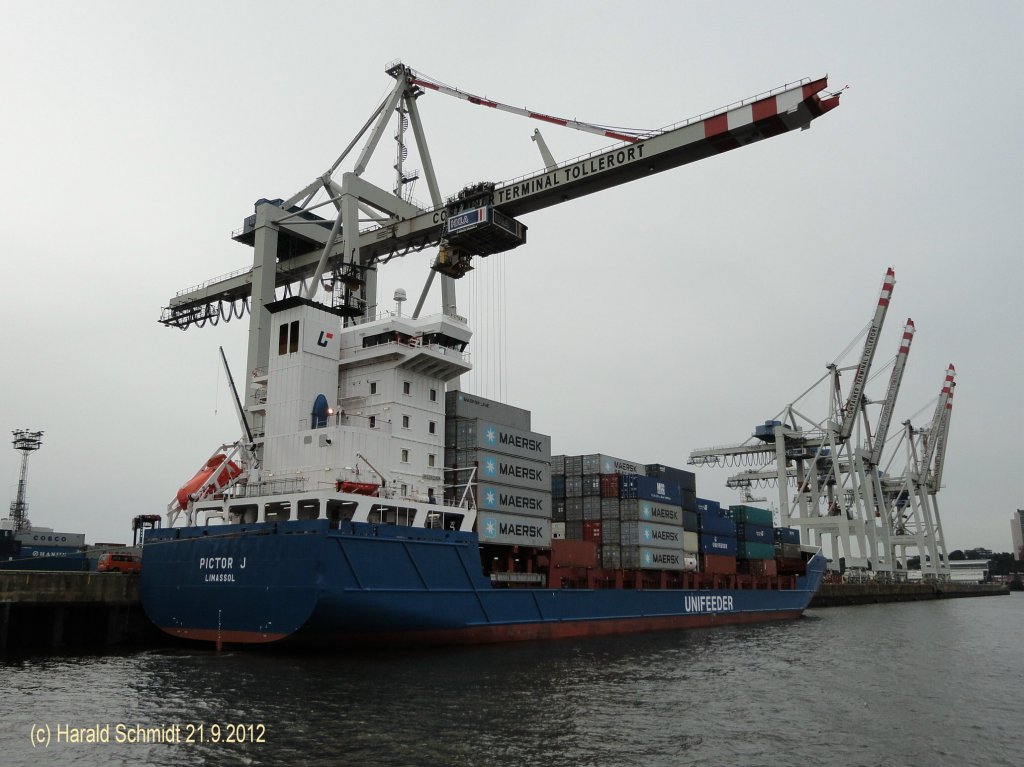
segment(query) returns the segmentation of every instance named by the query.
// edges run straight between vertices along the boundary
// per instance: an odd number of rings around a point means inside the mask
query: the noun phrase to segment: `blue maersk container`
[[[750,524],[736,523],[736,537],[740,540],[750,542],[768,544],[772,544],[774,539],[772,527]]]
[[[723,535],[733,537],[736,535],[736,526],[734,522],[727,517],[711,512],[698,512],[698,526],[700,531],[705,534],[712,535]]]
[[[699,550],[701,553],[727,556],[736,556],[737,552],[737,541],[734,537],[717,535],[709,535],[703,532],[699,537]]]
[[[682,498],[681,489],[679,485],[657,479],[644,476],[622,474],[620,478],[620,498],[627,499],[640,499],[660,502],[676,506],[682,506]]]

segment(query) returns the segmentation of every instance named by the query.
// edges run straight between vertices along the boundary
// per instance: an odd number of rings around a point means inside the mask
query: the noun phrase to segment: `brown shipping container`
[[[591,568],[597,566],[598,548],[596,543],[592,541],[566,540],[556,539],[552,541],[551,554],[551,567],[587,567]]]
[[[784,559],[776,560],[778,574],[783,575],[806,575],[806,562],[801,558],[794,559]]]
[[[597,543],[600,543],[602,539],[602,523],[599,521],[583,521],[583,539],[586,541],[593,541]]]
[[[752,575],[767,576],[776,576],[778,573],[775,560],[771,559],[769,560],[748,560],[747,565],[747,572]]]
[[[732,556],[709,554],[700,554],[700,571],[709,574],[735,574],[737,571],[737,562],[736,557]]]
[[[619,498],[619,474],[602,474],[600,481],[601,496],[604,498]]]

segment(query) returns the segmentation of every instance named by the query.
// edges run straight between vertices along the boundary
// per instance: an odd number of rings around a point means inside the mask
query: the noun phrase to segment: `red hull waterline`
[[[164,628],[167,633],[183,639],[212,642],[220,646],[228,644],[269,644],[287,639],[289,644],[329,645],[339,647],[382,647],[487,644],[602,636],[607,635],[677,630],[798,619],[802,614],[801,610],[787,610],[725,614],[643,617],[637,618],[526,623],[522,624],[486,625],[455,629],[376,633],[321,634],[300,632],[291,636],[273,633],[202,629]]]

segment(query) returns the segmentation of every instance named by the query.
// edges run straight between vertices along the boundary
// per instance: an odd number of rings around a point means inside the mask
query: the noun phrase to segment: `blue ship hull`
[[[270,643],[286,641],[335,646],[371,646],[493,642],[671,629],[795,618],[801,614],[819,587],[826,564],[820,554],[809,561],[806,575],[796,579],[796,589],[592,589],[494,588],[481,569],[477,534],[360,523],[342,523],[337,530],[321,520],[158,530],[147,534],[140,587],[143,606],[151,621],[163,630],[178,637],[222,643]]]

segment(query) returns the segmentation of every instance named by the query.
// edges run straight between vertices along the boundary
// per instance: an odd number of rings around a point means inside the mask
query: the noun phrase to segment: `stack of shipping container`
[[[601,454],[577,456],[554,455],[552,462],[553,535],[557,538],[591,541],[598,545],[601,567],[612,569],[696,570],[698,548],[695,481],[693,473],[658,464],[646,465]]]
[[[481,543],[550,548],[552,510],[550,437],[530,431],[530,412],[460,391],[446,392],[445,451],[446,481],[445,497],[450,501],[459,501],[466,492],[473,493],[478,512],[477,530]]]

